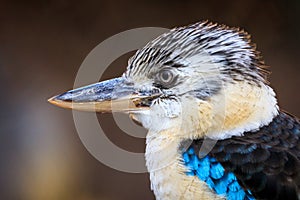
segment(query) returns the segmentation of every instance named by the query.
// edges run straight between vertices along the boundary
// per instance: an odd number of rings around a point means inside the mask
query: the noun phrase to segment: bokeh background
[[[147,26],[164,27],[168,28],[184,25],[206,19],[232,26],[239,26],[252,34],[252,38],[273,72],[270,79],[277,93],[281,107],[300,117],[299,97],[300,75],[299,61],[300,49],[300,1],[296,0],[282,1],[278,0],[226,1],[190,1],[154,1],[69,1],[65,0],[59,1],[50,0],[44,1],[6,1],[0,0],[0,81],[1,85],[0,102],[0,129],[1,133],[0,144],[0,200],[75,200],[154,199],[149,182],[148,174],[130,174],[110,169],[93,158],[83,146],[76,132],[71,111],[58,108],[48,104],[46,100],[53,95],[72,88],[77,71],[86,55],[98,44],[112,35],[128,29]],[[111,116],[107,114],[98,116],[109,138],[122,148],[137,152],[144,152],[145,140],[128,136],[115,126]],[[124,72],[129,54],[126,54],[115,61],[101,78],[102,80],[116,76]]]

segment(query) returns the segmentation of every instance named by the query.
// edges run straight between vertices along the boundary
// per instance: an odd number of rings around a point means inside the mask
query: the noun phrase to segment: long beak
[[[60,107],[77,110],[84,111],[109,112],[131,112],[144,110],[149,108],[146,102],[148,100],[158,96],[160,94],[142,95],[135,91],[132,85],[125,83],[124,79],[121,77],[93,84],[83,87],[65,92],[65,93],[52,97],[48,101],[53,104]]]

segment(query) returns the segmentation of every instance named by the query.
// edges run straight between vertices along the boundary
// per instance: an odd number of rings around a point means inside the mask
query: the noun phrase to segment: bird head
[[[245,131],[255,130],[271,121],[278,111],[275,95],[267,81],[268,72],[255,47],[250,41],[249,36],[246,32],[225,26],[206,22],[202,22],[187,26],[173,29],[150,42],[143,48],[138,50],[128,63],[127,69],[121,77],[97,83],[70,91],[54,97],[49,100],[53,104],[66,108],[88,111],[109,112],[127,112],[134,120],[139,122],[153,134],[166,134],[173,137],[175,133],[179,136],[185,138],[197,138],[208,137],[220,139],[242,134]]]

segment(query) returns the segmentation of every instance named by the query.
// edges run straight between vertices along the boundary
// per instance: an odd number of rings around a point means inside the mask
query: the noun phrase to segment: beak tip
[[[72,103],[63,101],[64,100],[60,100],[59,97],[58,99],[59,95],[55,96],[54,96],[48,99],[47,101],[51,104],[59,107],[66,108],[71,108]]]
[[[55,104],[56,98],[56,96],[52,96],[54,97],[49,98],[47,101],[52,104]]]
[[[52,104],[58,106],[59,106],[59,103],[57,98],[56,97],[58,96],[54,96],[50,98],[47,100],[50,104]]]

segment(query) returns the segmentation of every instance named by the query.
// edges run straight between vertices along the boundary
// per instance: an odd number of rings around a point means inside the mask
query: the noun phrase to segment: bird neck
[[[246,132],[255,131],[264,126],[269,124],[273,119],[279,113],[279,109],[277,105],[277,100],[274,92],[270,86],[263,84],[257,85],[244,81],[226,84],[220,92],[206,100],[193,99],[194,102],[187,98],[182,100],[182,114],[175,120],[173,120],[172,126],[176,128],[177,132],[172,132],[171,135],[180,136],[185,139],[200,139],[206,137],[217,140],[229,138],[233,136],[241,136]]]
[[[237,82],[225,85],[223,90],[219,94],[212,97],[208,102],[211,108],[206,115],[210,117],[211,124],[206,131],[205,136],[215,139],[225,139],[234,136],[240,136],[249,131],[255,131],[264,126],[269,124],[273,119],[279,113],[275,94],[272,88],[267,85],[262,83],[259,85],[250,83],[246,81]]]

